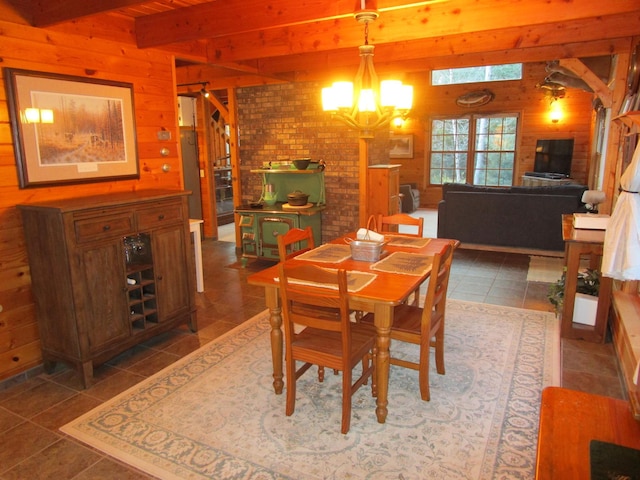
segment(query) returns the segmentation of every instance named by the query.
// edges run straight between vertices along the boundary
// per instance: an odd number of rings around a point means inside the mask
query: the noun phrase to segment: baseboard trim
[[[522,254],[543,256],[552,257],[557,257],[561,258],[565,256],[563,251],[556,251],[536,249],[515,247],[499,246],[466,243],[462,243],[458,248],[471,250],[490,251]]]

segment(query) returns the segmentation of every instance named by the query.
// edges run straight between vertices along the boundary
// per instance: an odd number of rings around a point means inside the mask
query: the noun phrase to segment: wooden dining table
[[[406,264],[421,264],[420,272],[386,271],[379,262],[356,261],[347,253],[346,258],[333,258],[314,260],[313,253],[286,260],[291,263],[308,262],[327,268],[338,268],[353,272],[355,277],[360,272],[367,274],[361,276],[374,277],[357,291],[349,291],[349,305],[352,310],[374,313],[374,320],[377,336],[377,401],[376,415],[379,423],[385,423],[388,411],[388,392],[390,365],[390,331],[393,323],[394,307],[401,304],[428,279],[431,273],[431,261],[435,253],[440,252],[445,245],[453,240],[436,238],[421,239],[420,246],[416,246],[415,242],[401,236],[388,236],[382,251],[380,260],[391,259],[393,253],[402,252],[416,256],[403,255]],[[283,390],[283,342],[282,321],[278,284],[278,269],[277,264],[248,276],[248,284],[265,287],[265,301],[270,313],[272,362],[273,366],[273,386],[276,394],[281,394]],[[345,245],[357,235],[353,233],[334,240],[329,244],[336,245]],[[326,244],[315,249],[327,249]],[[415,244],[409,246],[409,241]],[[416,262],[410,262],[415,258]],[[399,259],[399,255],[394,256]]]

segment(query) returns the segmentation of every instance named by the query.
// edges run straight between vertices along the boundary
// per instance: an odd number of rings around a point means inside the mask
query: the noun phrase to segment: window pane
[[[522,64],[519,63],[515,64],[507,64],[460,68],[433,70],[431,76],[432,85],[436,86],[441,85],[445,85],[471,83],[495,81],[518,80],[522,78]]]
[[[432,120],[430,171],[429,176],[431,184],[441,184],[447,182],[461,182],[466,178],[469,138],[469,128],[470,122],[468,118],[454,118],[456,119]]]
[[[515,150],[516,141],[516,137],[515,133],[513,134],[506,134],[502,136],[503,148],[506,150]]]

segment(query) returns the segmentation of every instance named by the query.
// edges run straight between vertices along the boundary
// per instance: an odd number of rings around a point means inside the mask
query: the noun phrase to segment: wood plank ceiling
[[[357,5],[366,0],[162,0],[156,1],[132,0],[29,0],[8,0],[32,26],[51,27],[73,24],[100,31],[100,23],[129,22],[134,40],[139,48],[159,48],[172,52],[182,70],[177,79],[215,79],[210,87],[217,88],[282,81],[327,80],[329,75],[347,74],[351,77],[358,62],[357,47],[363,43],[364,29],[352,16]],[[369,42],[375,46],[376,69],[382,78],[387,73],[424,71],[437,68],[511,62],[541,61],[609,55],[630,49],[630,37],[640,34],[640,7],[636,1],[620,0],[417,0],[377,0],[380,19],[370,25]]]

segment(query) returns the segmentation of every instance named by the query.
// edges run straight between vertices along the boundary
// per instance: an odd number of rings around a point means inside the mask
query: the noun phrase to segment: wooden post
[[[359,160],[358,164],[359,172],[359,226],[365,226],[369,217],[368,194],[368,176],[369,154],[369,146],[367,140],[363,138],[359,138]]]

